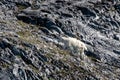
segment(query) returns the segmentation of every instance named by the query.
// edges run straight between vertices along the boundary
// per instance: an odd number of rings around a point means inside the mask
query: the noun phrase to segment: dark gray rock
[[[120,66],[120,28],[120,0],[90,0],[33,0],[1,0],[0,3],[0,80],[50,80],[48,79],[55,80],[120,80]],[[68,36],[76,38],[80,40],[86,44],[88,50],[84,52],[86,56],[86,60],[81,60],[79,55],[71,55],[70,53],[74,54],[75,51],[69,51],[69,49],[63,49],[60,44],[61,40],[61,36]]]

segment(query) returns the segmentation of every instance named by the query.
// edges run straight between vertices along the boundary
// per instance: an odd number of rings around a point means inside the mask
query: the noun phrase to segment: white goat
[[[71,51],[75,51],[76,50],[79,56],[80,54],[82,58],[85,59],[86,55],[85,57],[84,50],[87,50],[87,48],[85,44],[81,41],[75,38],[69,37],[62,37],[64,45],[64,46],[68,46],[68,49],[69,47]]]

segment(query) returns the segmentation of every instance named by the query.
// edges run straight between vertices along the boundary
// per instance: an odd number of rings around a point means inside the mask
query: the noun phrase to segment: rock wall
[[[119,80],[120,78],[120,39],[120,0],[1,0],[0,3],[0,80]],[[76,38],[82,41],[86,45],[88,50],[84,52],[88,59],[83,61],[78,55],[74,55],[75,50],[73,51],[66,49],[61,46],[62,42],[61,37],[65,37],[64,36]]]

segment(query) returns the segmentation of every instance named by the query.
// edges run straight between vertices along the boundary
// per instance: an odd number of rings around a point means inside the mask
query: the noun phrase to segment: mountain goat
[[[67,45],[68,49],[69,47],[72,52],[76,51],[78,55],[81,55],[81,58],[84,59],[86,57],[84,53],[84,50],[87,50],[87,48],[85,44],[79,40],[75,38],[69,37],[60,37],[64,40],[63,41],[65,48]]]

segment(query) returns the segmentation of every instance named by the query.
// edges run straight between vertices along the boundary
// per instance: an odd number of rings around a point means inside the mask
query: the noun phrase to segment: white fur
[[[80,54],[82,58],[85,58],[84,50],[87,50],[87,48],[85,44],[81,41],[75,38],[69,37],[62,37],[64,45],[69,47],[72,51],[74,49],[80,52],[78,52],[79,56]]]

